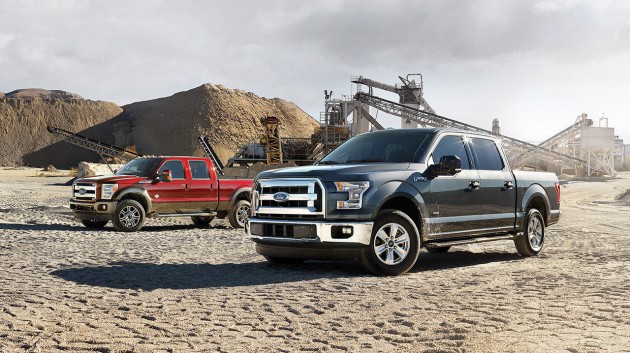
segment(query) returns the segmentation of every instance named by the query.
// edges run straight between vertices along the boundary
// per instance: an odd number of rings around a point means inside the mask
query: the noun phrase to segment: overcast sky
[[[630,144],[630,0],[552,1],[465,0],[413,1],[276,0],[272,1],[172,1],[0,0],[0,92],[31,87],[66,90],[90,99],[112,101],[119,105],[166,96],[207,83],[242,89],[269,98],[278,97],[292,101],[317,119],[323,107],[323,89],[333,90],[336,96],[351,93],[350,77],[360,75],[391,84],[398,83],[398,74],[423,73],[425,98],[440,115],[489,129],[493,118],[499,118],[503,134],[529,141],[541,141],[572,124],[580,113],[585,112],[598,123],[603,113],[618,135]],[[379,112],[379,120],[390,126],[399,127],[399,120],[385,117]]]

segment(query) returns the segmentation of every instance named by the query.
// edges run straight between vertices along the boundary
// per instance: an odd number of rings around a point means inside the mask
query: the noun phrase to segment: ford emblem
[[[278,192],[273,195],[273,199],[277,202],[282,203],[280,202],[285,202],[289,200],[289,194],[285,192]]]
[[[80,188],[79,190],[79,194],[81,195],[85,195],[86,194],[86,190],[84,188]]]

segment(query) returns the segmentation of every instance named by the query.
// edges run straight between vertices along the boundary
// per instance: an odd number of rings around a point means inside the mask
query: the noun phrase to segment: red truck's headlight
[[[114,194],[118,189],[118,185],[116,184],[103,184],[101,190],[101,199],[108,200],[112,199],[112,198]]]

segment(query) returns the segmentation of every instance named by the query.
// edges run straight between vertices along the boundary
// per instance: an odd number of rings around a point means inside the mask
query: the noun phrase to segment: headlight
[[[114,194],[118,189],[118,185],[116,184],[104,184],[102,185],[101,194],[101,199],[107,200],[112,199],[112,198]]]
[[[336,190],[339,192],[348,192],[348,200],[344,201],[337,201],[337,209],[358,209],[362,207],[362,196],[367,189],[368,189],[370,184],[366,180],[361,182],[335,182]]]

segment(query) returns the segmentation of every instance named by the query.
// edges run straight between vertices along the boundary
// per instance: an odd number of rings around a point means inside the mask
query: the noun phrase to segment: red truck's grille
[[[95,201],[97,194],[97,188],[96,184],[92,183],[77,183],[73,185],[73,198],[78,201]]]

